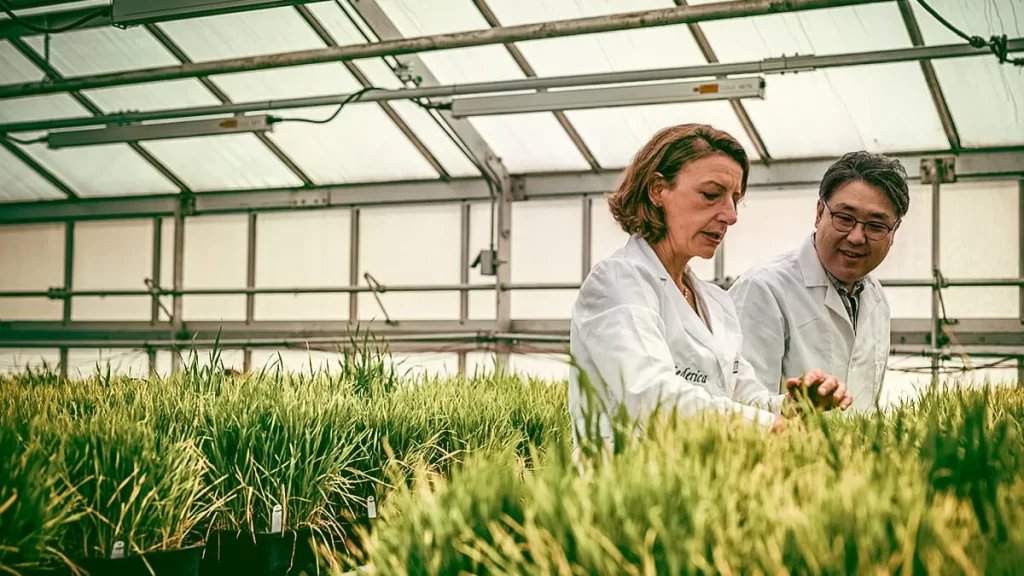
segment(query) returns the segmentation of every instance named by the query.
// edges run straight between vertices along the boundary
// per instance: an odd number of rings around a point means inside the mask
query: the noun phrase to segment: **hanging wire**
[[[1016,66],[1024,66],[1024,58],[1008,58],[1008,38],[1006,34],[991,36],[989,40],[986,40],[980,36],[974,35],[969,35],[959,29],[944,18],[924,0],[917,0],[920,5],[939,22],[948,29],[974,47],[979,48],[989,47],[996,56],[1000,63],[1009,63]]]

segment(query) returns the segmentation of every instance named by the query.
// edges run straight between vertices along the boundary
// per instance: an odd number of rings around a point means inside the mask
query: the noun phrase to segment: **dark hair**
[[[728,133],[703,124],[683,124],[663,129],[655,134],[636,154],[631,163],[625,170],[616,191],[608,199],[610,211],[623,230],[629,234],[637,234],[652,244],[660,241],[667,232],[662,209],[652,203],[649,191],[659,175],[672,184],[684,166],[691,162],[716,154],[723,154],[735,160],[742,167],[741,194],[745,194],[749,170],[749,162],[746,152],[740,143]]]
[[[881,190],[888,198],[896,210],[897,219],[901,219],[909,210],[910,199],[905,168],[897,159],[864,151],[858,151],[845,154],[828,168],[821,181],[819,189],[819,197],[826,203],[839,188],[853,181],[862,181]]]

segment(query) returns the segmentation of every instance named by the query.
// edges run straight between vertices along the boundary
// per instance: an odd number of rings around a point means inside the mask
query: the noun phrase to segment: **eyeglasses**
[[[872,240],[881,240],[888,236],[895,228],[878,221],[861,221],[846,213],[836,213],[825,203],[823,203],[831,215],[831,223],[834,229],[840,232],[847,233],[853,230],[855,226],[859,223],[864,225],[864,233],[866,237]]]

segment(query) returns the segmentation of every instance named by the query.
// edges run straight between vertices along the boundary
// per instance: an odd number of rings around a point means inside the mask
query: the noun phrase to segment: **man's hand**
[[[815,408],[827,411],[838,408],[845,411],[852,404],[853,398],[849,394],[844,383],[840,382],[834,377],[825,373],[819,369],[812,369],[799,378],[789,378],[785,384],[787,391],[786,403],[794,403],[798,401],[796,394],[804,391]]]

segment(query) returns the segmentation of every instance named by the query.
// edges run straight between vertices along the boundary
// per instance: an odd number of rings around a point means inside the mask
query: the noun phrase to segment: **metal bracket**
[[[526,188],[525,179],[518,177],[510,178],[511,182],[511,201],[524,201],[526,198]]]
[[[386,310],[378,295],[379,293],[383,293],[385,289],[369,272],[365,272],[364,277],[377,303],[385,317],[385,323],[389,325],[393,325],[397,323],[391,319],[386,311]]]
[[[951,183],[956,182],[956,158],[952,156],[922,158],[920,165],[920,176],[922,184],[933,184],[936,180],[940,183]]]

